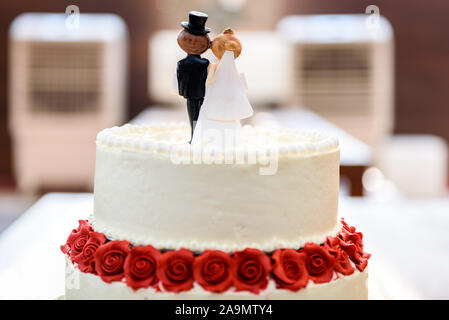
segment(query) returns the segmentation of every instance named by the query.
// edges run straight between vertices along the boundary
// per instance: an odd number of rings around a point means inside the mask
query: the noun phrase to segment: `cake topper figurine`
[[[240,40],[236,37],[231,29],[226,29],[223,33],[217,36],[211,43],[211,48],[218,61],[217,63],[210,65],[205,97],[193,135],[192,144],[201,145],[212,145],[223,148],[232,147],[239,143],[239,130],[241,126],[240,120],[250,117],[254,112],[248,100],[246,93],[246,82],[243,74],[238,73],[235,63],[235,59],[240,55],[242,48]]]
[[[178,35],[177,41],[182,50],[187,53],[187,57],[177,62],[177,76],[178,90],[179,94],[187,100],[187,107],[191,129],[191,138],[198,118],[205,94],[205,85],[207,77],[209,64],[209,60],[199,56],[206,51],[210,46],[210,39],[208,35],[210,29],[205,26],[208,15],[204,13],[192,10],[189,14],[189,22],[185,21],[181,23],[182,29]]]

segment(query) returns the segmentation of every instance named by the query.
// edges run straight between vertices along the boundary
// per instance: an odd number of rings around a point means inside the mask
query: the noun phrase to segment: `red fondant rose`
[[[161,255],[159,251],[150,245],[145,246],[137,246],[132,248],[126,259],[124,266],[124,271],[127,284],[135,290],[142,288],[146,288],[150,286],[155,286],[158,281],[156,273]]]
[[[234,263],[233,267],[234,283],[237,291],[246,290],[258,294],[260,290],[265,289],[268,284],[268,275],[271,270],[271,266],[270,259],[261,251],[257,249],[249,249],[249,248],[242,251],[235,252],[233,257]]]
[[[340,243],[341,240],[337,237],[327,237],[327,241],[324,244],[325,249],[335,258],[335,270],[340,273],[344,275],[349,275],[353,273],[355,269],[351,264],[348,257],[347,253],[341,248]]]
[[[351,232],[345,229],[343,229],[339,236],[344,242],[354,244],[357,248],[358,251],[363,251],[363,234],[360,232]],[[352,229],[355,230],[355,229],[356,228]]]
[[[342,219],[341,221],[343,228],[341,232],[338,236],[340,240],[340,246],[347,254],[349,258],[356,266],[358,270],[362,272],[366,267],[371,254],[363,252],[363,234],[360,232],[356,232],[356,227],[350,226]]]
[[[339,233],[339,238],[348,243],[352,243],[352,244],[356,245],[358,251],[363,251],[363,234],[360,232],[356,232],[356,228],[352,226],[349,226],[343,219],[341,220],[343,227],[343,228],[340,234]]]
[[[368,261],[368,260],[371,255],[362,251],[359,251],[358,247],[354,244],[353,243],[345,242],[341,240],[340,242],[341,244],[341,248],[346,252],[348,256],[355,265],[356,266],[358,270],[362,272],[366,268]]]
[[[129,247],[130,243],[126,241],[111,241],[97,248],[95,255],[95,269],[97,273],[104,281],[109,283],[113,281],[121,281],[124,275],[123,267],[126,258],[129,253]]]
[[[331,281],[334,272],[335,258],[328,253],[326,249],[314,243],[306,243],[303,249],[300,250],[300,252],[304,252],[307,256],[306,261],[306,267],[311,279],[316,283],[325,283]]]
[[[77,256],[81,253],[89,237],[89,233],[92,229],[90,225],[88,224],[87,220],[79,220],[79,225],[77,229],[73,229],[66,242],[66,244],[61,246],[61,251],[66,254],[69,254],[72,261]]]
[[[157,271],[157,275],[166,291],[177,292],[189,290],[193,287],[193,277],[192,266],[194,258],[193,254],[191,251],[184,249],[165,252],[160,259],[159,269]]]
[[[82,272],[89,273],[95,273],[95,262],[94,257],[95,253],[99,246],[105,243],[106,239],[104,234],[95,232],[89,232],[89,237],[82,250],[81,253],[74,258],[74,262],[78,263],[78,267]]]
[[[273,252],[272,259],[274,260],[273,269],[273,275],[277,285],[277,288],[284,288],[293,291],[297,291],[302,288],[306,287],[309,279],[309,276],[305,267],[306,258],[306,254],[298,252],[292,249],[280,249]]]
[[[343,228],[348,229],[349,227],[349,226],[343,217],[341,219],[341,223],[343,226]]]
[[[205,290],[213,292],[224,292],[233,284],[232,269],[232,265],[233,261],[229,255],[230,254],[217,250],[206,250],[203,254],[195,259],[194,264],[194,278]]]

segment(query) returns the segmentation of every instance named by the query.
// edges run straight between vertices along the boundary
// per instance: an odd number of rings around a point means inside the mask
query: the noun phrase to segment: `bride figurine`
[[[218,63],[210,65],[207,81],[205,98],[194,130],[192,141],[192,145],[213,146],[224,148],[229,146],[229,144],[238,144],[239,138],[238,138],[241,125],[240,120],[252,116],[253,110],[246,95],[246,82],[243,74],[239,74],[235,65],[235,59],[241,54],[241,43],[231,29],[227,29],[213,40],[211,44],[211,49],[214,55],[218,58]]]

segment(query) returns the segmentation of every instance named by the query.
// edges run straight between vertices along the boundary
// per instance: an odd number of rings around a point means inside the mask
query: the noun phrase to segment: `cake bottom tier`
[[[106,283],[99,277],[95,275],[81,272],[69,261],[67,261],[65,299],[78,300],[93,300],[97,299],[106,300],[168,300],[244,300],[248,299],[253,300],[263,299],[278,300],[363,300],[368,298],[367,280],[368,274],[367,268],[362,272],[356,270],[352,275],[340,277],[328,283],[316,284],[311,283],[305,288],[296,292],[283,289],[277,289],[274,281],[270,281],[268,287],[259,293],[229,291],[222,293],[212,293],[203,289],[198,285],[188,291],[176,293],[172,292],[161,292],[151,288],[140,289],[135,291],[122,282],[118,282]]]
[[[307,242],[302,248],[279,248],[272,252],[264,252],[255,248],[247,248],[241,251],[227,252],[216,250],[206,250],[198,253],[185,248],[173,250],[158,249],[149,244],[145,246],[134,245],[126,240],[112,239],[102,233],[96,232],[88,221],[80,219],[78,229],[73,229],[66,242],[61,248],[66,257],[66,299],[262,299],[367,299],[367,266],[370,255],[363,250],[363,234],[341,219],[341,232],[334,236],[328,236],[323,243]]]

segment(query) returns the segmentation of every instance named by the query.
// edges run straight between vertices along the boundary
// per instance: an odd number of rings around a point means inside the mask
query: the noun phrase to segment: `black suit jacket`
[[[177,72],[178,86],[179,94],[186,98],[204,98],[205,94],[205,84],[207,77],[207,71],[209,64],[209,60],[202,58],[198,55],[187,54],[187,57],[179,61],[177,65]]]

